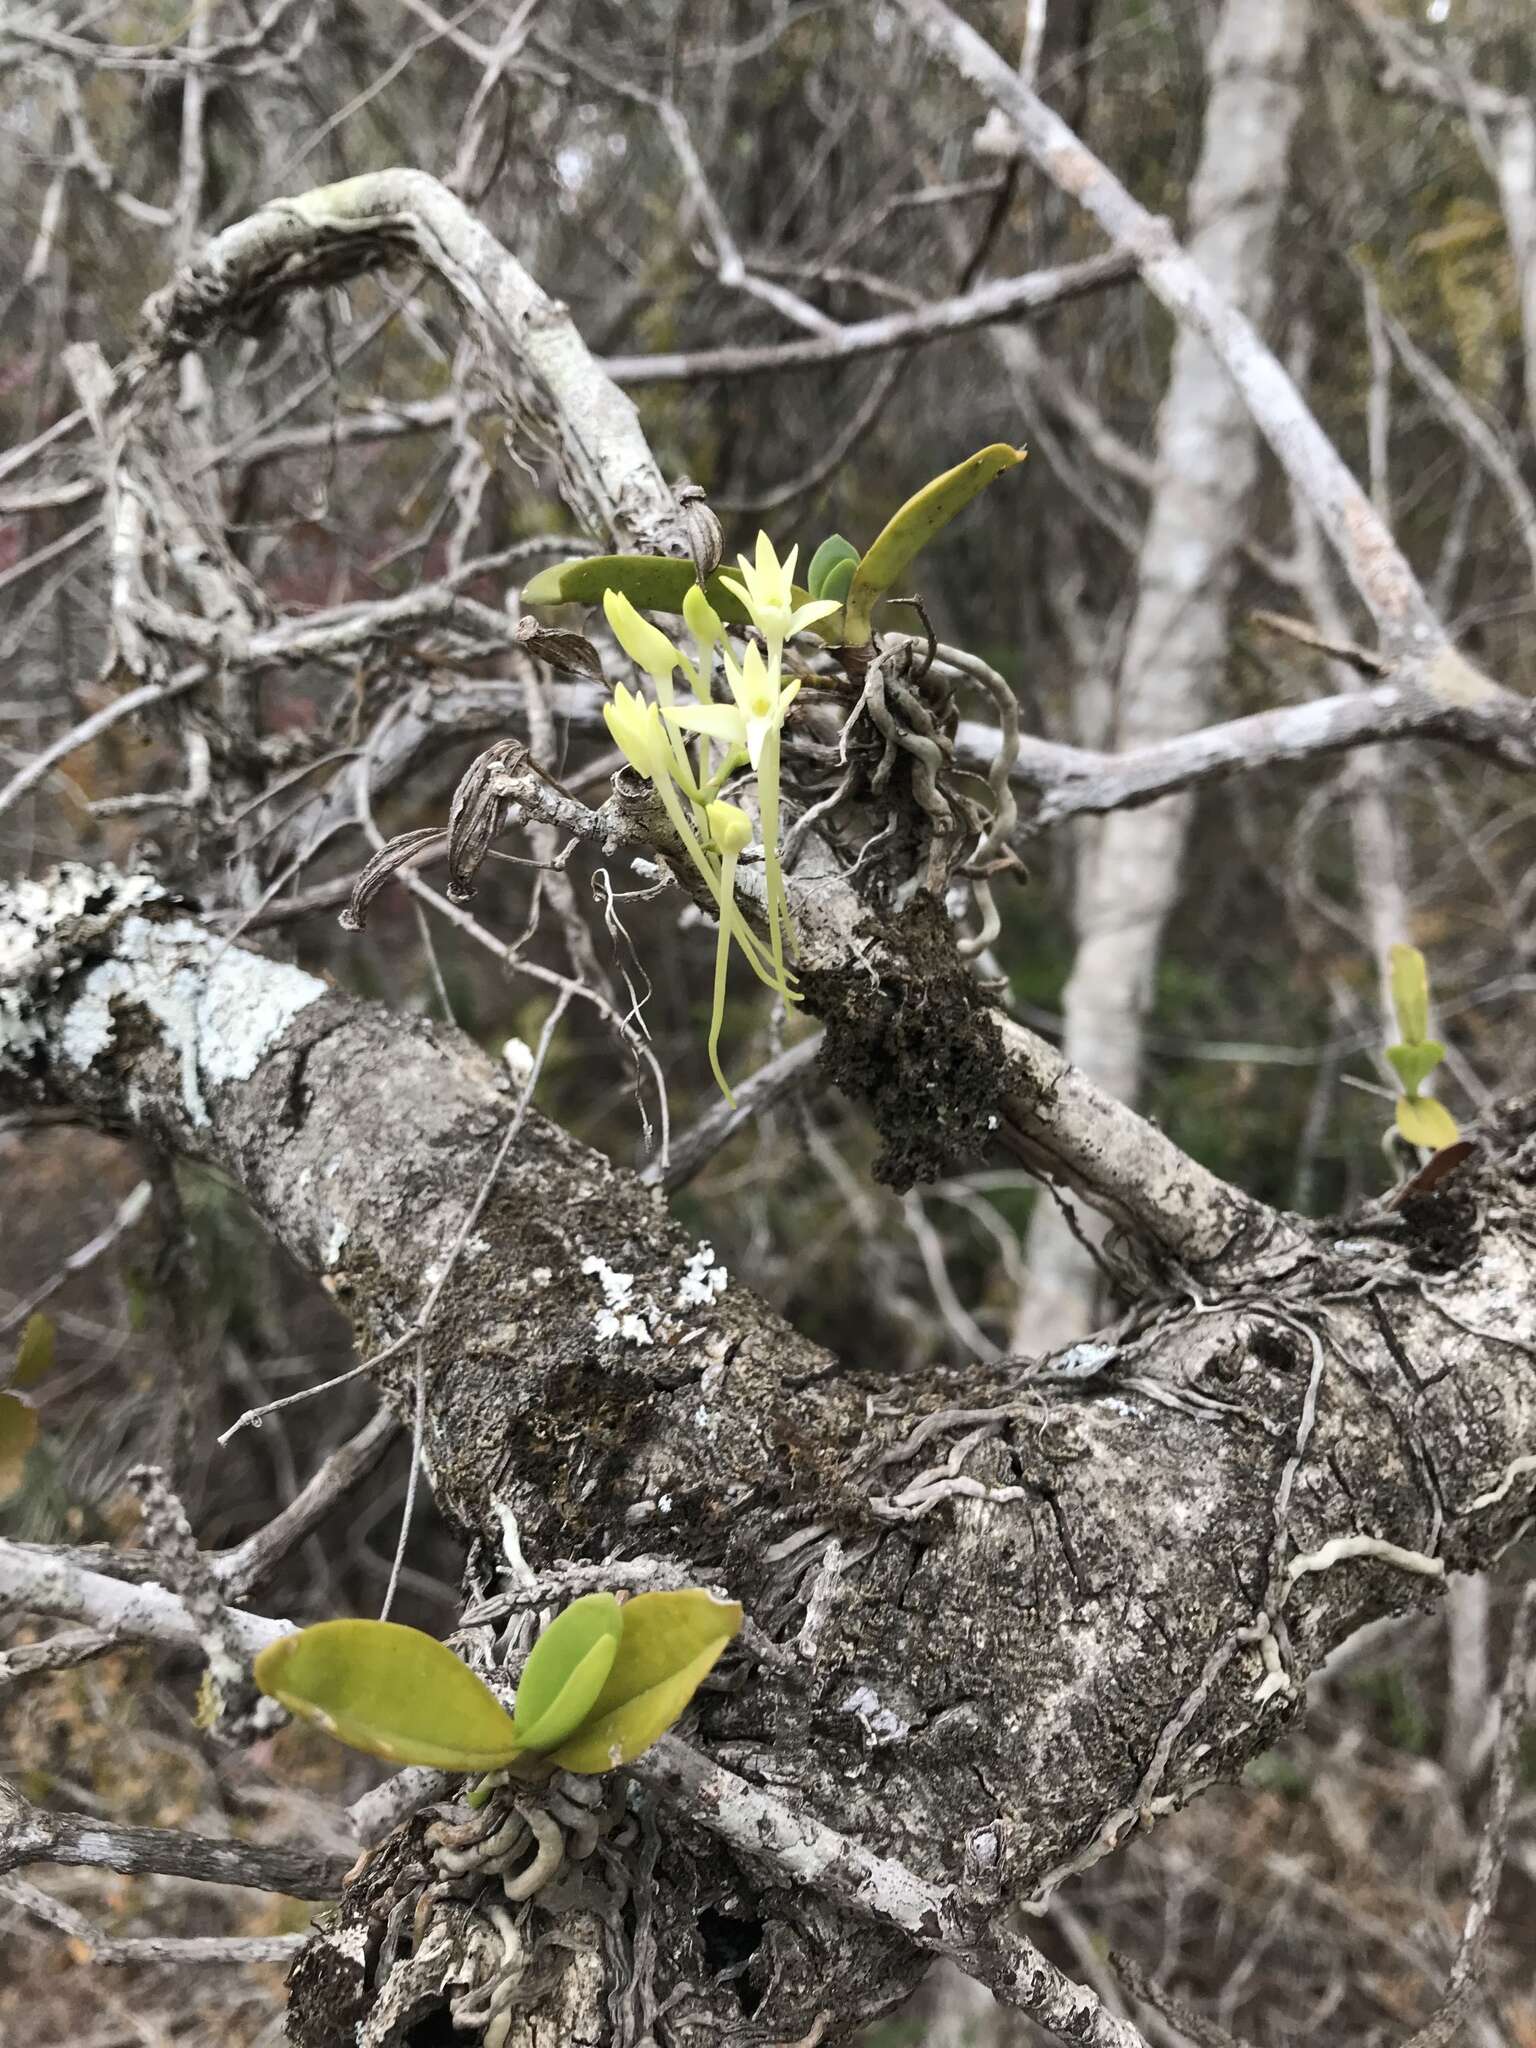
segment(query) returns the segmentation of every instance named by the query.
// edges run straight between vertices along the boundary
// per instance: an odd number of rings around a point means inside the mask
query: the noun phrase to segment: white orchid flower
[[[811,600],[796,607],[793,581],[798,545],[780,562],[769,536],[759,531],[754,564],[738,555],[740,578],[722,575],[721,584],[739,600],[769,644],[770,662],[775,664],[787,639],[841,609],[836,601]]]
[[[667,706],[662,715],[671,724],[706,735],[746,754],[754,773],[761,774],[761,759],[770,734],[777,731],[801,684],[797,677],[785,688],[776,665],[770,666],[756,646],[749,646],[739,668],[727,650],[723,650],[726,676],[734,701],[728,705],[714,702]]]

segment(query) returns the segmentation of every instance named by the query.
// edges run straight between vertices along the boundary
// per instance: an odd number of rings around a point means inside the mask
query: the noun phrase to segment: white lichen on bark
[[[68,865],[39,880],[19,880],[0,899],[0,1065],[23,1069],[46,1042],[69,1067],[87,1073],[116,1042],[122,1014],[130,1008],[150,1017],[180,1064],[182,1105],[194,1127],[209,1122],[205,1088],[247,1080],[296,1016],[326,993],[326,984],[310,974],[232,946],[187,916],[146,916],[146,907],[166,897],[153,878]],[[62,1016],[48,1014],[50,1002],[70,975],[79,972],[110,930],[111,955],[91,966]]]
[[[41,997],[56,986],[71,964],[68,947],[61,943],[66,932],[83,941],[127,910],[162,895],[159,885],[148,875],[118,876],[110,870],[68,865],[40,879],[19,878],[0,897],[0,1067],[25,1067],[48,1033],[41,1011]]]
[[[116,941],[114,957],[92,968],[63,1021],[59,1044],[65,1060],[86,1070],[111,1047],[115,1034],[114,1009],[131,1005],[152,1015],[181,1064],[183,1106],[195,1126],[209,1122],[203,1086],[248,1079],[297,1014],[326,993],[324,982],[294,967],[264,961],[220,942],[186,917],[159,922],[135,915],[126,919]]]

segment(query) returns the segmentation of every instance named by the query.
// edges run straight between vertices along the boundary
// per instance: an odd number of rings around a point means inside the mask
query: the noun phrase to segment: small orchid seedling
[[[743,1623],[742,1608],[699,1587],[619,1598],[603,1591],[575,1600],[539,1634],[522,1672],[511,1715],[487,1685],[442,1642],[396,1623],[352,1619],[324,1622],[271,1642],[256,1658],[252,1672],[259,1689],[343,1743],[396,1764],[421,1765],[482,1777],[469,1802],[481,1805],[503,1772],[538,1783],[554,1768],[597,1775],[636,1758],[676,1722]]]
[[[1399,1079],[1400,1091],[1394,1106],[1395,1129],[1408,1143],[1422,1151],[1439,1152],[1460,1142],[1460,1133],[1454,1118],[1439,1100],[1422,1092],[1423,1085],[1446,1057],[1446,1045],[1429,1035],[1430,995],[1426,961],[1418,949],[1398,943],[1390,948],[1390,992],[1399,1034],[1398,1042],[1385,1048],[1385,1056]]]

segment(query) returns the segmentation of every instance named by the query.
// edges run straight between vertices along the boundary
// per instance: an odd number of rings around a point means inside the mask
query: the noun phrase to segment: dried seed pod
[[[681,478],[674,488],[674,498],[681,514],[698,584],[702,587],[719,566],[723,557],[723,533],[719,520],[710,508],[703,488],[687,478]]]
[[[600,683],[606,681],[598,649],[585,636],[577,632],[545,627],[530,615],[519,619],[515,638],[535,657],[559,672],[584,675]]]
[[[455,903],[467,901],[474,894],[474,880],[491,844],[505,825],[508,801],[503,778],[527,765],[527,748],[521,740],[509,739],[496,743],[477,757],[459,783],[451,805],[448,833],[449,876],[448,897]]]
[[[391,840],[373,856],[358,876],[346,908],[339,914],[338,922],[345,931],[356,932],[365,929],[367,908],[390,878],[431,844],[443,841],[446,836],[441,828],[431,827],[410,831]]]

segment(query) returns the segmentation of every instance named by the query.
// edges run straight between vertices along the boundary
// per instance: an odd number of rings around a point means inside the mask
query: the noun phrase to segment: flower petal
[[[799,632],[842,610],[842,604],[831,600],[813,600],[800,606],[791,613],[787,626],[786,637],[790,637]]]
[[[760,771],[763,752],[769,738],[776,729],[778,723],[777,710],[767,717],[746,719],[745,741],[752,770],[755,774]]]
[[[713,847],[719,854],[731,856],[738,855],[750,845],[753,835],[752,819],[740,807],[726,801],[716,801],[707,807],[706,815]]]
[[[723,637],[723,623],[700,586],[696,584],[690,587],[683,604],[684,619],[698,644],[701,654],[706,656]]]
[[[662,714],[672,724],[738,745],[743,743],[745,726],[741,712],[733,705],[711,703],[667,706]]]
[[[603,715],[611,736],[633,769],[645,779],[652,779],[652,764],[649,749],[645,746],[643,738],[617,704],[610,702],[603,705]]]
[[[609,625],[621,647],[644,672],[659,680],[668,680],[683,660],[682,654],[660,630],[642,617],[628,597],[620,591],[610,588],[604,591],[603,606]]]

